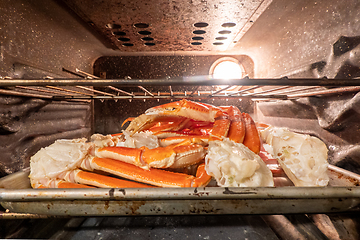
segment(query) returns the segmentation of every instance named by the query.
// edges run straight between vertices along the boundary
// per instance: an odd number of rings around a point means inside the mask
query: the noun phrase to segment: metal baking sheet
[[[206,214],[282,214],[305,213],[328,213],[354,211],[360,211],[360,176],[334,166],[330,166],[328,171],[330,182],[328,187],[298,187],[288,186],[284,187],[234,188],[212,187],[186,188],[114,189],[17,189],[12,188],[10,182],[16,182],[19,188],[19,182],[26,182],[27,172],[17,173],[17,181],[10,180],[5,185],[6,179],[0,179],[0,186],[7,187],[0,190],[0,203],[7,211],[2,215],[20,216],[28,216],[25,214],[36,214],[36,216],[122,216],[141,215],[183,215]]]

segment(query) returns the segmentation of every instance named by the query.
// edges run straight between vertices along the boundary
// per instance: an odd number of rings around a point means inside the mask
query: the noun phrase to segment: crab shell
[[[218,140],[227,137],[231,140],[239,143],[243,143],[250,149],[256,153],[260,151],[260,139],[255,124],[250,115],[240,112],[238,108],[232,106],[226,107],[216,107],[211,105],[184,100],[151,108],[131,122],[127,129],[132,137],[138,132],[157,129],[153,135],[173,136],[170,138],[160,139],[160,146],[152,149],[145,146],[137,148],[122,146],[117,146],[120,136],[111,136],[99,141],[101,146],[91,146],[91,153],[87,152],[86,157],[77,160],[76,168],[64,169],[63,173],[57,176],[61,180],[82,184],[88,184],[100,187],[123,187],[127,184],[104,179],[108,176],[100,177],[90,174],[85,175],[84,170],[89,171],[99,170],[105,172],[129,179],[161,187],[194,187],[206,185],[212,178],[206,173],[204,163],[200,164],[204,159],[209,141]],[[182,135],[177,132],[190,125],[195,121],[209,122],[211,127],[206,125],[205,135],[197,135],[193,133]],[[162,170],[169,168],[181,168],[195,164],[199,164],[196,176]],[[45,181],[36,182],[33,186],[44,186],[43,182],[46,182],[45,187],[52,179],[47,177]],[[101,178],[103,183],[99,183],[99,178]],[[95,143],[82,143],[86,145]]]

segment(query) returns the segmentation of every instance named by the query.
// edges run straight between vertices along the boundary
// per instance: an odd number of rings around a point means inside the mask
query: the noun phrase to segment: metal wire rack
[[[358,92],[360,89],[360,80],[356,79],[290,79],[286,78],[274,79],[249,79],[249,78],[225,80],[226,79],[214,79],[208,76],[187,77],[172,79],[102,79],[87,73],[78,70],[76,71],[84,75],[85,79],[55,79],[51,78],[41,79],[12,79],[8,78],[0,79],[0,95],[31,97],[52,100],[70,100],[85,101],[95,99],[105,100],[120,99],[130,100],[134,99],[145,100],[172,99],[203,99],[210,98],[214,99],[249,98],[256,100],[278,100],[295,99],[303,97],[337,94],[348,92]],[[176,89],[180,87],[191,87],[195,89],[189,91]],[[123,90],[128,88],[137,89],[138,91],[131,91]],[[202,87],[207,86],[213,87],[210,89]]]

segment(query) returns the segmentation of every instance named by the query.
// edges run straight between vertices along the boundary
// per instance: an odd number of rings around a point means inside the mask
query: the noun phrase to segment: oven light
[[[243,70],[238,63],[236,63],[232,61],[225,61],[221,62],[215,66],[212,76],[216,79],[222,79],[226,80],[233,79],[239,79],[243,78]]]
[[[212,65],[210,69],[209,74],[215,79],[221,79],[225,81],[231,79],[241,79],[245,77],[246,75],[243,65],[236,59],[231,57],[224,57],[215,61]],[[226,90],[229,91],[233,91],[241,87],[242,86],[235,86],[228,89]],[[223,88],[227,86],[216,86],[217,91],[218,90]]]

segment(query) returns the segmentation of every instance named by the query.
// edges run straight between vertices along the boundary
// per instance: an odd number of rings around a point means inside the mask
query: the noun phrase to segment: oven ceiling
[[[172,51],[225,51],[231,49],[236,43],[246,32],[271,2],[273,0],[207,0],[165,1],[157,0],[153,1],[135,0],[131,1],[111,0],[107,1],[77,0],[63,0],[70,8],[88,24],[104,37],[108,43],[112,44],[112,48],[127,52]]]

